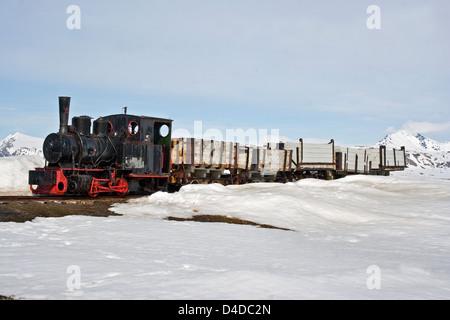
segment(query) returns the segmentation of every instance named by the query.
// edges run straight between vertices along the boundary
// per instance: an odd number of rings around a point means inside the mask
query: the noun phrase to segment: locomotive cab
[[[131,170],[133,174],[155,174],[159,175],[170,172],[170,148],[172,120],[166,119],[142,116],[120,114],[103,117],[94,122],[94,132],[96,127],[106,127],[107,136],[113,138],[120,138],[118,145],[116,163],[117,167],[123,170]],[[95,124],[100,121],[107,122],[106,126]]]

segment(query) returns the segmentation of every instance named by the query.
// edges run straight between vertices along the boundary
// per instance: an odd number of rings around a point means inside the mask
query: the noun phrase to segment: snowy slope
[[[411,152],[424,152],[428,153],[439,152],[450,152],[450,142],[438,142],[424,136],[419,133],[417,134],[409,132],[405,130],[401,130],[386,136],[376,145],[385,145],[389,147],[396,147],[405,146],[405,149]]]
[[[14,156],[27,155],[43,155],[42,151],[43,139],[29,136],[25,135],[21,133],[17,133],[6,136],[6,138],[0,141],[0,157]]]
[[[434,177],[450,178],[450,142],[438,142],[422,135],[409,132],[404,130],[400,130],[383,138],[377,145],[384,145],[397,148],[403,146],[405,146],[408,167],[405,171],[396,173],[394,174],[407,175],[422,175]]]
[[[427,178],[360,176],[331,181],[307,179],[287,184],[255,184],[236,186],[190,185],[173,194],[159,193],[116,206],[115,210],[124,216],[98,217],[69,216],[62,218],[40,218],[24,223],[0,223],[0,294],[28,299],[446,299],[450,299],[450,191],[450,181]],[[221,214],[289,228],[294,231],[287,231],[232,224],[171,221],[163,219],[168,216],[188,217],[195,214]]]

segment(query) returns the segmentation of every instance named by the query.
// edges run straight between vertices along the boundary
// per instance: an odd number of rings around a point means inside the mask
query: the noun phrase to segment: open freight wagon
[[[331,179],[344,176],[348,174],[367,174],[388,175],[391,170],[403,170],[406,166],[405,148],[389,149],[384,146],[376,148],[347,148],[335,146],[333,139],[328,143],[305,143],[301,138],[299,142],[273,143],[268,143],[262,146],[250,146],[232,142],[191,138],[172,139],[172,147],[171,151],[173,179],[175,183],[206,183],[217,182],[225,184],[234,183],[245,183],[255,181],[294,181],[301,178],[312,177],[327,179]]]

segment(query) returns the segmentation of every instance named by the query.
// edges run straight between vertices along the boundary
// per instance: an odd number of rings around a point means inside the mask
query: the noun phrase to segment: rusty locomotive
[[[254,182],[286,182],[308,177],[331,179],[351,174],[368,174],[387,175],[394,170],[403,170],[406,166],[405,148],[389,149],[384,146],[373,148],[344,148],[335,145],[333,140],[323,144],[309,144],[300,139],[298,143],[268,143],[263,146],[252,146],[231,142],[190,138],[171,138],[173,120],[153,117],[131,115],[126,113],[106,116],[93,120],[88,116],[74,116],[69,126],[70,97],[59,97],[59,108],[60,126],[58,132],[49,134],[44,141],[43,151],[46,162],[44,167],[29,171],[29,181],[31,192],[40,195],[87,195],[95,197],[101,194],[125,195],[130,194],[149,194],[160,190],[175,191],[185,184],[206,183],[236,184]]]
[[[87,116],[73,117],[71,126],[68,125],[70,104],[70,97],[59,97],[59,107],[60,125],[59,132],[49,134],[43,142],[43,151],[46,162],[45,168],[38,168],[29,172],[29,183],[34,194],[59,195],[87,194],[94,197],[102,193],[112,193],[120,195],[131,193],[146,193],[166,189],[170,175],[170,137],[172,120],[124,114],[109,115],[95,120],[91,131],[91,118]]]

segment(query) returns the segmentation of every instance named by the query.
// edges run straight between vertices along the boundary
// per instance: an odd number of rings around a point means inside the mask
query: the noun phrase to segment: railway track
[[[113,196],[104,195],[95,198],[87,196],[78,196],[74,197],[66,196],[39,196],[35,195],[27,196],[18,196],[4,195],[0,197],[0,202],[11,201],[119,201],[128,200],[133,198],[142,197],[142,195],[134,195],[123,197],[113,195]]]
[[[86,197],[64,197],[42,196],[0,196],[0,222],[23,222],[30,221],[37,217],[60,217],[70,215],[80,215],[99,216],[103,217],[117,214],[109,210],[112,204],[124,202],[140,196],[129,196],[125,197],[111,196],[104,196],[96,198]]]

